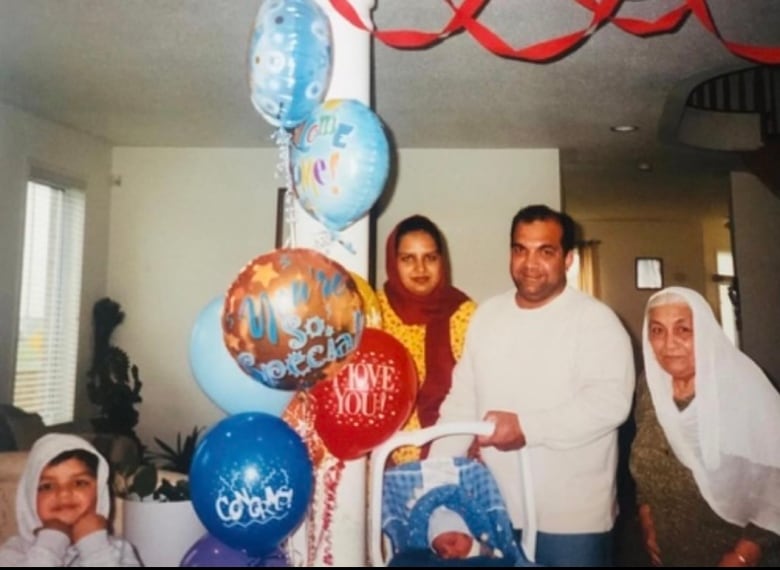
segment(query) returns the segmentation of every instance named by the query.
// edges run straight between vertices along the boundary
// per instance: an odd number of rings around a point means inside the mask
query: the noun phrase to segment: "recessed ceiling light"
[[[641,171],[647,172],[652,171],[653,168],[651,163],[647,161],[639,161],[637,164],[637,168]]]
[[[627,133],[637,131],[638,127],[634,125],[618,125],[610,127],[613,132],[622,133]]]

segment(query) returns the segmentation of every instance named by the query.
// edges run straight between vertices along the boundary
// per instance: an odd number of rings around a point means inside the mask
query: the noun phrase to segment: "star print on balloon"
[[[307,389],[337,373],[357,348],[364,328],[364,302],[350,273],[339,264],[319,252],[300,248],[278,250],[259,256],[244,267],[230,287],[226,296],[222,319],[224,342],[232,357],[249,376],[271,388],[286,390]]]
[[[268,287],[268,285],[274,278],[278,277],[278,273],[274,271],[272,262],[265,264],[259,265],[253,268],[253,279],[259,281],[264,287]]]

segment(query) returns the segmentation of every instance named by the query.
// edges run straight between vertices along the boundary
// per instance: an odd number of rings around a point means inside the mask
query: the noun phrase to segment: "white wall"
[[[398,222],[411,214],[422,214],[431,218],[444,232],[450,250],[454,285],[479,301],[513,286],[509,274],[510,225],[513,216],[521,207],[541,202],[559,210],[561,202],[558,150],[552,149],[499,149],[477,150],[451,149],[405,149],[400,151],[397,186],[388,204],[379,217],[377,225],[377,288],[381,287],[386,278],[385,263],[385,239]]]
[[[85,182],[86,200],[84,267],[82,285],[81,327],[79,333],[79,367],[77,372],[79,384],[76,390],[76,413],[81,416],[90,415],[85,385],[86,381],[85,373],[92,355],[91,309],[95,301],[105,294],[106,282],[106,261],[108,253],[109,197],[111,149],[104,141],[88,135],[36,117],[8,105],[0,104],[0,401],[12,401],[12,389],[10,380],[13,376],[18,316],[18,303],[22,260],[25,193],[31,163],[67,178]]]
[[[780,335],[780,255],[777,248],[780,241],[780,197],[774,194],[753,175],[745,173],[732,173],[732,200],[735,270],[738,280],[742,320],[742,328],[740,332],[741,348],[769,373],[776,385],[780,390],[780,352],[777,347]]]
[[[275,150],[218,149],[116,148],[113,171],[122,177],[122,185],[112,191],[108,292],[128,314],[115,339],[139,367],[143,385],[138,434],[149,445],[155,436],[171,441],[177,432],[188,432],[193,425],[211,425],[225,415],[208,400],[191,375],[187,355],[189,336],[198,313],[213,297],[224,293],[247,261],[274,248],[276,188],[284,183],[273,176],[278,158]],[[399,219],[415,212],[430,215],[446,232],[454,261],[456,284],[478,299],[512,286],[507,273],[509,224],[516,210],[531,202],[543,202],[557,208],[560,203],[557,150],[401,150],[395,186],[389,186],[381,200],[389,200],[377,223],[378,249],[382,258],[386,234]],[[384,279],[384,260],[379,258],[380,284]]]
[[[663,260],[664,286],[678,285],[688,287],[703,293],[706,279],[703,250],[703,234],[701,224],[695,219],[688,222],[653,220],[579,220],[585,240],[598,240],[600,298],[617,313],[631,335],[634,346],[637,366],[641,366],[641,329],[645,304],[653,291],[635,289],[635,257],[657,257]]]
[[[709,218],[702,221],[703,241],[705,272],[705,288],[704,293],[715,313],[720,320],[719,291],[719,283],[712,278],[717,274],[717,252],[722,251],[732,251],[730,228],[727,224],[728,218],[717,217],[719,218]]]

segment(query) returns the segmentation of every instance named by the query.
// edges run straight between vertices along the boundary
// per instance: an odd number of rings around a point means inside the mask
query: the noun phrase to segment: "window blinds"
[[[39,413],[47,425],[72,421],[76,380],[85,204],[84,193],[79,190],[60,187],[34,180],[29,182],[27,188],[22,279],[14,392],[14,405],[27,411]]]

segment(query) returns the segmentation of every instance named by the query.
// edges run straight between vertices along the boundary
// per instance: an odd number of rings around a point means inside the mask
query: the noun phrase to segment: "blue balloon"
[[[244,413],[227,417],[216,424],[203,436],[196,449],[189,472],[189,482],[193,506],[201,521],[211,535],[231,548],[245,551],[251,556],[262,556],[270,553],[301,524],[310,503],[313,489],[313,466],[306,446],[298,434],[280,418],[262,413]]]
[[[266,0],[258,10],[250,43],[249,58],[251,100],[255,108],[266,121],[277,127],[291,128],[301,123],[324,98],[330,79],[332,59],[332,44],[330,22],[322,8],[313,0]]]
[[[389,145],[382,123],[374,112],[360,101],[349,99],[332,99],[324,102],[296,129],[290,151],[290,157],[294,190],[303,208],[331,231],[341,231],[355,222],[368,212],[382,192],[387,179],[389,168]]]
[[[263,412],[280,417],[296,392],[270,388],[243,372],[224,344],[221,320],[225,297],[220,296],[211,301],[200,313],[197,318],[191,334],[189,349],[189,358],[192,372],[198,384],[205,394],[220,408],[229,415],[245,412]]]

